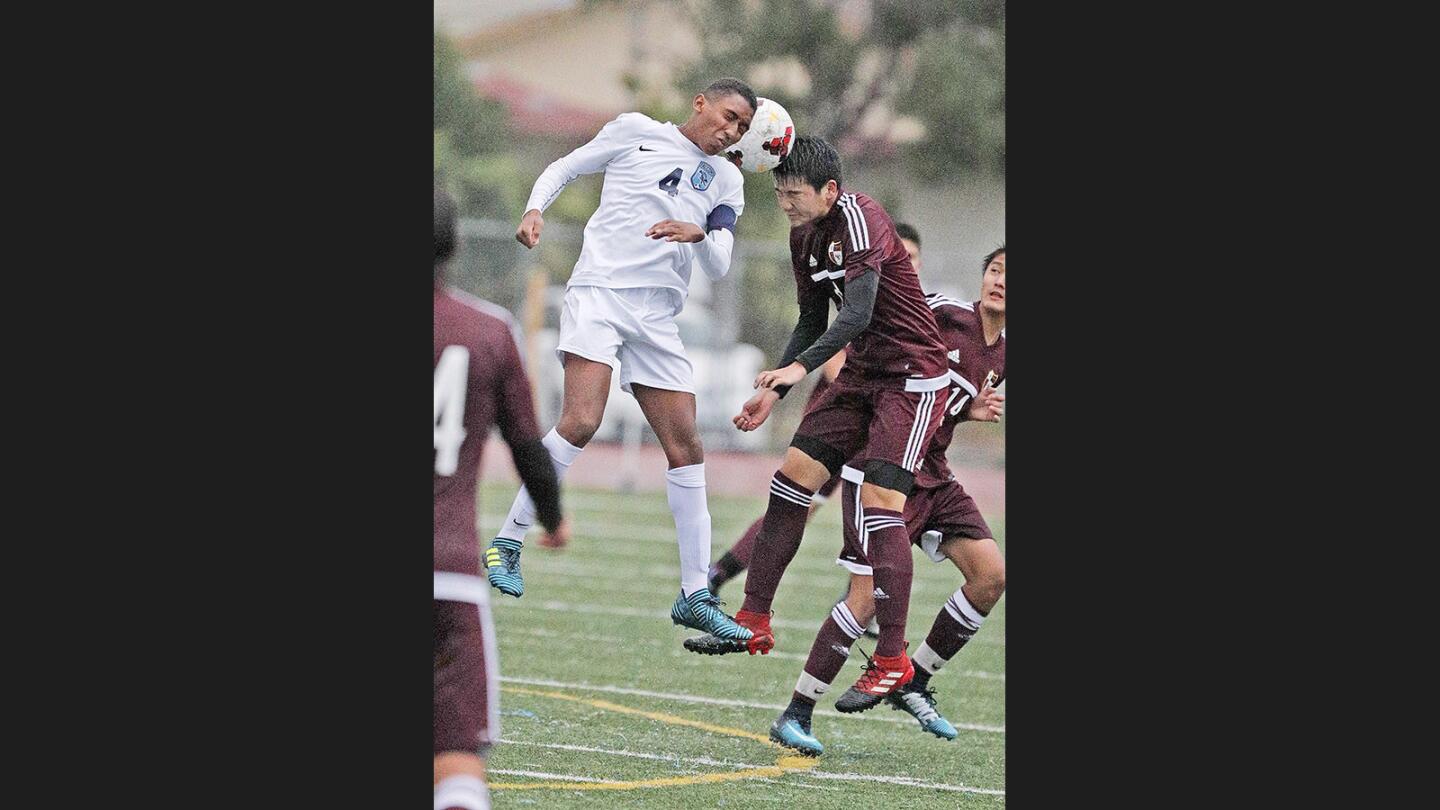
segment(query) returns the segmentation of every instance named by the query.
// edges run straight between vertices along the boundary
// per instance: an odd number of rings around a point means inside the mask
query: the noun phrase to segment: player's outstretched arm
[[[579,176],[603,171],[612,159],[624,152],[634,127],[625,114],[611,121],[589,142],[548,165],[533,185],[516,239],[530,249],[538,243],[543,222],[541,213],[549,207],[568,184]]]

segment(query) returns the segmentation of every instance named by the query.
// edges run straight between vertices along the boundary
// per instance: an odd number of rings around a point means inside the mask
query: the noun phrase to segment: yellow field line
[[[571,790],[625,790],[641,788],[681,786],[780,776],[787,772],[807,770],[818,764],[815,758],[786,754],[781,754],[774,765],[743,769],[737,771],[608,783],[576,782],[490,783],[489,787],[494,790],[558,789]],[[584,698],[564,693],[503,686],[501,692],[539,696],[575,702],[614,712],[639,716],[669,724],[691,727],[718,734],[756,740],[782,751],[786,750],[764,736],[738,729],[711,724],[660,712],[645,711],[599,699]]]

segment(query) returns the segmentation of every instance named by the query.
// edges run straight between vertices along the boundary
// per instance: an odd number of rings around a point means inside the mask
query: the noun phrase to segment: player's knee
[[[587,415],[563,414],[556,428],[557,432],[568,442],[576,447],[584,447],[593,437],[598,430],[601,418]]]
[[[1005,591],[1005,567],[1003,561],[981,570],[975,581],[975,587],[977,600],[986,604],[976,606],[988,612],[998,601]]]
[[[697,433],[669,441],[664,448],[670,468],[702,464],[704,460],[703,446]]]

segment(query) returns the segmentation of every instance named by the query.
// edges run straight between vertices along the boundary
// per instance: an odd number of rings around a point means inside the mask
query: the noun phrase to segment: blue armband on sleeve
[[[720,205],[709,214],[706,224],[706,233],[721,228],[730,230],[734,235],[737,217],[733,209],[727,205]]]

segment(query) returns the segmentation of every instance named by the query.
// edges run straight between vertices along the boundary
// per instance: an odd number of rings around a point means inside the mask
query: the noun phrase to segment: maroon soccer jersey
[[[859,193],[842,193],[830,213],[814,222],[791,231],[792,264],[801,305],[820,289],[839,305],[843,300],[845,282],[871,271],[879,273],[878,293],[869,325],[849,343],[846,362],[836,381],[865,388],[899,388],[911,391],[934,391],[947,385],[944,349],[937,325],[927,305],[915,271],[886,211],[869,197]]]
[[[1005,338],[1003,328],[994,345],[986,346],[979,311],[980,302],[964,302],[945,296],[932,294],[926,296],[926,302],[933,311],[948,353],[950,390],[941,425],[928,446],[925,457],[916,476],[916,487],[932,487],[955,478],[948,466],[946,455],[957,423],[962,421],[973,399],[987,383],[994,389],[1004,380]]]
[[[481,572],[475,520],[478,478],[482,451],[492,425],[498,425],[504,440],[512,447],[538,439],[539,432],[528,378],[522,366],[513,319],[506,310],[454,288],[436,286],[434,300],[435,405],[434,569],[478,576]]]

